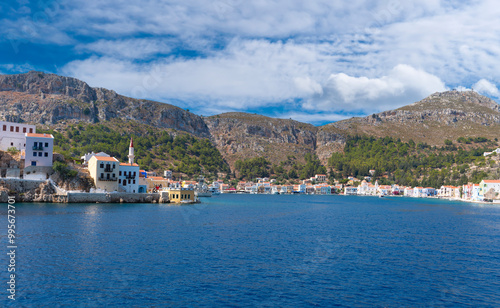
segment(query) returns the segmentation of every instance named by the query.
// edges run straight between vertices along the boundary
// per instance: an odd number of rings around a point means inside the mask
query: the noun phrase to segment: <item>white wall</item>
[[[25,167],[32,166],[34,162],[38,166],[45,167],[43,166],[51,167],[53,163],[53,143],[54,139],[49,137],[36,137],[26,136],[25,163]],[[36,143],[38,148],[34,149],[35,143]],[[51,134],[47,136],[52,136]]]
[[[25,133],[36,133],[36,127],[35,125],[16,123],[10,122],[0,121],[0,150],[6,151],[9,147],[16,147],[18,150],[25,149]]]

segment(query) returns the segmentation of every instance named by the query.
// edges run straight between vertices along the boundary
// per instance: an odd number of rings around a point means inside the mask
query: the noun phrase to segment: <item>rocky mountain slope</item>
[[[334,127],[350,134],[371,135],[379,137],[389,136],[407,140],[412,139],[416,142],[425,142],[431,145],[443,145],[444,139],[455,140],[459,137],[485,137],[491,139],[498,138],[500,134],[500,105],[488,98],[471,91],[464,92],[456,91],[449,91],[440,93],[436,93],[416,103],[393,110],[383,112],[362,118],[353,118],[326,125],[322,129]]]
[[[120,95],[113,91],[101,88],[93,88],[78,79],[33,71],[25,74],[9,75],[0,75],[0,118],[9,121],[21,121],[40,124],[55,124],[61,121],[73,120],[95,123],[114,119],[131,120],[141,123],[155,126],[159,128],[170,128],[188,132],[200,137],[211,137],[206,125],[201,117],[172,105],[152,101],[135,99]]]
[[[30,72],[25,74],[11,75],[0,75],[0,120],[21,121],[52,126],[64,126],[66,122],[113,123],[118,130],[121,123],[135,123],[133,127],[143,126],[177,130],[187,132],[196,136],[209,138],[233,168],[235,160],[263,156],[275,164],[291,155],[302,161],[305,153],[315,153],[325,165],[332,152],[342,151],[348,135],[368,135],[380,137],[389,136],[406,140],[412,139],[416,142],[425,142],[431,145],[442,145],[445,139],[455,140],[459,137],[485,137],[491,139],[499,137],[500,127],[500,106],[490,99],[473,92],[450,91],[441,93],[436,93],[418,102],[398,109],[387,111],[361,118],[354,118],[318,127],[292,120],[271,118],[258,115],[242,113],[229,113],[203,118],[175,106],[152,101],[129,98],[102,88],[92,88],[82,81],[72,78],[38,72]]]

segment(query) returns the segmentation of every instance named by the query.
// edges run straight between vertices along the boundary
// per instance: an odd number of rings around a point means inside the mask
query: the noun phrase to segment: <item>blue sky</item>
[[[0,73],[10,74],[37,70],[79,78],[94,87],[106,87],[124,95],[170,103],[204,116],[231,111],[258,113],[275,117],[290,118],[319,125],[347,118],[396,108],[419,100],[435,92],[456,88],[466,90],[473,89],[496,100],[500,95],[497,87],[500,82],[500,8],[495,1],[443,1],[433,0],[411,1],[376,1],[289,0],[261,1],[226,0],[204,1],[192,0],[104,1],[34,1],[20,0],[0,3]]]

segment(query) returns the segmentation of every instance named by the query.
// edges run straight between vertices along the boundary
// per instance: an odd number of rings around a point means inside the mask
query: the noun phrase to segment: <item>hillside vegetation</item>
[[[498,146],[497,142],[481,138],[472,139],[481,146],[466,150],[462,145],[458,146],[452,140],[445,140],[445,145],[438,147],[429,145],[425,143],[405,142],[389,137],[380,138],[361,136],[354,136],[347,139],[343,153],[333,153],[329,161],[329,165],[332,169],[332,177],[337,178],[344,178],[351,176],[362,178],[369,175],[369,170],[375,170],[374,178],[379,179],[379,183],[394,183],[402,185],[439,187],[443,185],[459,185],[471,182],[477,183],[489,176],[496,177],[497,161],[489,157],[483,157],[484,152]]]
[[[212,145],[208,139],[194,137],[188,134],[184,133],[173,136],[167,131],[161,131],[149,128],[133,133],[125,131],[119,131],[103,124],[78,123],[67,127],[63,133],[50,129],[39,129],[37,131],[54,134],[54,151],[62,154],[67,158],[78,158],[85,154],[93,151],[97,153],[101,151],[116,157],[123,162],[127,162],[128,151],[131,137],[133,137],[136,161],[143,169],[160,172],[167,169],[192,176],[203,174],[207,176],[216,176],[218,172],[229,172],[229,168],[217,149]]]

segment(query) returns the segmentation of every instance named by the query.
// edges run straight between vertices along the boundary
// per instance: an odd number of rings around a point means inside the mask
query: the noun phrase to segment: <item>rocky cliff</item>
[[[200,137],[211,137],[203,118],[175,106],[152,101],[135,99],[120,95],[113,91],[101,88],[93,88],[78,79],[33,71],[25,74],[9,75],[0,75],[0,118],[9,121],[19,121],[43,124],[55,124],[61,121],[70,120],[92,122],[99,122],[120,119],[155,126],[159,128],[170,128],[188,132]]]
[[[302,161],[305,153],[313,153],[316,148],[316,136],[317,128],[312,125],[290,120],[272,118],[259,115],[242,113],[227,113],[206,118],[204,118],[212,136],[212,140],[231,166],[233,165],[236,160],[260,156],[264,157],[274,163],[278,163],[283,160],[286,160],[288,155],[292,155]]]

